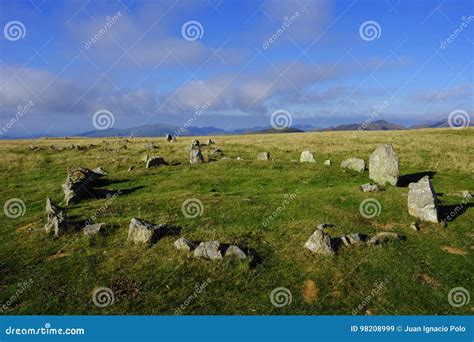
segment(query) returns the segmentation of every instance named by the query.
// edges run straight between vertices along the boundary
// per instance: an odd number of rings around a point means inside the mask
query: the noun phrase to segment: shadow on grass
[[[425,172],[421,172],[410,174],[403,175],[398,178],[397,185],[399,187],[407,187],[410,183],[417,182],[421,179],[426,176],[430,176],[429,177],[431,180],[436,173],[437,172],[431,171],[427,171]]]
[[[458,217],[464,214],[469,208],[474,206],[474,203],[468,203],[464,201],[456,205],[439,205],[438,208],[438,212],[439,220],[448,224],[448,223],[453,221]]]

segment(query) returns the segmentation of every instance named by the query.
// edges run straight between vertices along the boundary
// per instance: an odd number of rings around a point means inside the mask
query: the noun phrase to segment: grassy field
[[[399,156],[402,175],[433,171],[433,184],[444,206],[456,206],[464,200],[457,192],[474,189],[474,128],[461,130],[447,129],[406,131],[361,132],[356,139],[348,132],[302,133],[214,137],[216,145],[229,159],[197,165],[188,164],[190,137],[179,138],[177,143],[166,143],[163,138],[103,139],[55,139],[0,141],[1,204],[18,197],[26,204],[24,215],[14,219],[0,214],[0,308],[3,314],[175,314],[180,307],[179,314],[291,314],[314,315],[354,314],[473,314],[473,301],[461,307],[450,306],[447,293],[453,288],[463,287],[473,294],[474,209],[470,208],[443,227],[430,223],[422,223],[420,232],[409,227],[416,219],[407,213],[407,187],[388,187],[383,192],[363,193],[358,186],[369,181],[367,172],[359,173],[339,168],[340,161],[350,157],[359,157],[368,161],[369,154],[381,143],[392,143]],[[79,231],[59,237],[47,236],[42,228],[46,222],[45,199],[49,196],[57,203],[63,199],[61,184],[65,182],[68,166],[101,167],[109,171],[103,189],[130,190],[112,201],[105,199],[88,199],[68,207],[67,215],[86,220],[103,208],[96,221],[106,223],[104,234],[90,238]],[[252,262],[234,260],[208,261],[191,258],[173,247],[176,237],[166,237],[151,246],[134,244],[127,241],[128,225],[133,216],[157,223],[170,223],[183,227],[181,235],[198,240],[214,240],[243,244],[255,250],[258,256]],[[330,233],[334,237],[353,232],[372,234],[381,231],[392,231],[407,237],[405,241],[397,241],[381,246],[344,247],[335,257],[314,256],[302,246],[318,225],[325,222],[337,225]],[[92,301],[93,291],[99,287],[109,287],[116,297],[112,305],[100,309]],[[369,219],[359,214],[359,205],[365,198],[376,198],[382,207],[379,215]],[[199,199],[203,204],[202,216],[187,219],[182,212],[182,203],[189,198]],[[269,294],[278,287],[288,288],[292,298],[291,303],[281,307],[272,305]],[[145,153],[163,156],[171,165],[145,170]],[[298,163],[302,149],[311,149],[315,154],[316,164]],[[94,147],[56,151],[49,149],[51,145],[66,147],[71,144]],[[274,161],[256,161],[256,153],[269,150]],[[145,143],[152,141],[158,147],[153,151],[146,150]],[[41,150],[33,151],[25,148],[32,143]],[[327,158],[334,163],[329,167],[322,165]],[[275,211],[274,220],[265,221]],[[208,137],[197,137],[203,143]]]

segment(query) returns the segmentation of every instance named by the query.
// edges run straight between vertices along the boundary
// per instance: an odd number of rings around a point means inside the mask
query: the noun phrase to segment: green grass
[[[187,164],[191,137],[182,138],[176,143],[167,143],[161,138],[123,140],[115,139],[59,139],[0,141],[1,204],[12,198],[21,198],[26,206],[25,215],[15,219],[0,214],[0,305],[14,298],[1,314],[173,314],[195,291],[196,287],[209,279],[209,284],[181,310],[181,314],[351,314],[382,280],[386,286],[368,302],[360,313],[387,314],[472,314],[472,303],[455,309],[448,302],[448,292],[454,287],[464,287],[473,294],[473,229],[474,209],[470,209],[443,228],[431,223],[422,223],[420,232],[412,231],[410,223],[417,220],[407,214],[407,187],[388,187],[380,193],[361,193],[359,185],[368,182],[368,172],[357,173],[339,168],[340,161],[353,156],[366,159],[379,143],[393,143],[400,159],[402,174],[434,171],[433,184],[444,206],[459,204],[463,198],[451,194],[464,190],[474,191],[474,129],[437,129],[410,131],[363,132],[355,140],[350,132],[278,134],[214,137],[218,147],[231,159],[196,165]],[[88,237],[79,232],[57,237],[47,236],[42,228],[46,221],[44,206],[47,195],[59,203],[63,197],[61,188],[69,165],[93,168],[100,166],[109,171],[107,189],[136,189],[115,199],[96,222],[106,222],[106,232],[100,236]],[[173,248],[174,237],[166,237],[153,246],[136,245],[127,241],[128,225],[132,216],[158,223],[170,223],[183,227],[182,235],[192,239],[239,243],[254,249],[260,258],[254,262],[229,260],[213,262],[190,258]],[[373,234],[379,231],[394,231],[408,239],[381,246],[344,248],[333,258],[312,255],[302,247],[318,223],[331,222],[337,226],[330,234],[334,237],[353,232]],[[68,214],[86,220],[106,204],[106,199],[88,199],[67,208]],[[110,287],[115,295],[115,304],[99,309],[91,302],[94,288]],[[383,207],[380,215],[369,220],[359,214],[359,202],[370,197],[377,199]],[[193,219],[186,218],[181,211],[181,205],[187,198],[198,198],[204,205],[203,215]],[[278,309],[270,301],[270,292],[277,287],[285,287],[292,292],[292,303]],[[144,154],[163,156],[173,166],[145,169]],[[66,146],[71,143],[97,145],[85,150],[51,151],[49,145]],[[299,164],[299,154],[307,148],[315,152],[317,164]],[[274,160],[270,162],[255,161],[256,153],[269,150]],[[313,280],[316,289],[312,296],[305,292],[305,284]],[[145,141],[153,141],[158,147],[153,153],[145,150]],[[263,221],[283,205],[277,216],[266,226]],[[18,297],[19,283],[32,282]],[[39,151],[30,151],[25,148],[30,143],[44,148]],[[442,247],[450,247],[461,254],[447,253]],[[327,158],[334,162],[330,168],[322,164]],[[135,171],[127,171],[132,164]]]

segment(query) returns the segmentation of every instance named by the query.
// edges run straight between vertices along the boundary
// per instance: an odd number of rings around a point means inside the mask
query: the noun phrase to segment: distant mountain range
[[[213,126],[203,127],[189,127],[185,129],[179,126],[175,126],[157,123],[124,129],[111,129],[90,131],[75,135],[79,137],[161,137],[167,134],[183,136],[204,136],[227,135],[259,134],[282,133],[316,132],[325,131],[347,131],[364,130],[368,131],[385,130],[400,130],[430,128],[443,128],[450,127],[447,118],[439,121],[407,127],[389,122],[385,120],[379,120],[367,123],[342,124],[337,126],[325,128],[319,128],[315,126],[306,124],[301,125],[297,125],[281,130],[276,129],[270,126],[265,127],[261,126],[231,130],[224,130]],[[38,138],[40,137],[14,137],[0,136],[0,139]],[[470,123],[472,127],[474,123]]]

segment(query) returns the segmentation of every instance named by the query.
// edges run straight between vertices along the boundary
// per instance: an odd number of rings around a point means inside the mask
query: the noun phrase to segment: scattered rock
[[[398,180],[399,174],[399,161],[398,157],[393,148],[392,144],[385,144],[376,148],[376,150],[370,155],[369,160],[369,178],[378,184],[383,186],[388,183],[394,186],[396,185]]]
[[[371,238],[369,239],[368,244],[381,244],[392,241],[396,240],[400,240],[401,238],[398,234],[390,232],[379,232]]]
[[[104,223],[99,223],[97,224],[92,224],[86,225],[83,229],[84,234],[89,235],[94,235],[99,233],[103,231],[103,227]]]
[[[44,227],[47,234],[55,233],[53,234],[56,236],[60,236],[67,232],[69,224],[67,223],[65,219],[65,215],[62,210],[57,212],[52,212],[47,215],[48,221]]]
[[[225,252],[225,257],[235,257],[239,259],[243,259],[247,258],[247,256],[241,248],[236,245],[230,245]]]
[[[422,220],[435,223],[439,222],[437,205],[438,201],[437,200],[436,193],[428,176],[425,176],[416,183],[409,183],[408,202],[408,210],[409,214],[418,218]]]
[[[208,145],[215,144],[215,141],[212,139],[208,139],[207,144]]]
[[[360,187],[363,192],[371,192],[378,191],[380,190],[377,184],[373,184],[367,183],[366,184],[362,184]]]
[[[179,250],[183,250],[189,252],[193,251],[197,246],[197,243],[188,239],[184,237],[181,237],[181,238],[177,240],[174,242],[174,246]]]
[[[307,162],[314,163],[316,162],[314,158],[313,153],[308,150],[304,150],[301,154],[300,158],[300,162]]]
[[[220,242],[218,241],[209,241],[207,242],[201,242],[198,247],[194,250],[194,257],[199,258],[201,258],[211,260],[216,260],[221,259],[223,258],[222,254],[220,250]]]
[[[321,230],[317,229],[310,237],[305,244],[304,247],[310,250],[312,253],[322,255],[334,255],[335,251],[331,244],[331,239],[330,235],[325,233]]]
[[[367,237],[359,233],[354,233],[352,234],[345,235],[340,238],[344,245],[348,246],[352,245],[361,244],[365,242],[365,238]]]
[[[270,155],[270,153],[268,152],[262,152],[257,155],[257,160],[267,161],[271,160]]]
[[[146,168],[155,167],[163,165],[167,165],[163,157],[159,156],[155,156],[148,159],[146,163]]]
[[[195,164],[204,163],[204,157],[202,153],[200,148],[196,148],[198,149],[193,149],[190,154],[190,162],[191,164]]]
[[[89,197],[94,193],[93,186],[94,181],[103,176],[105,171],[101,169],[95,169],[100,171],[98,172],[92,171],[86,168],[78,167],[80,168],[69,168],[67,177],[66,181],[62,186],[64,194],[64,201],[67,206],[71,203],[75,203],[81,199]]]
[[[218,149],[213,149],[210,154],[215,157],[222,157],[224,154],[222,150]]]
[[[55,205],[53,204],[52,200],[48,197],[47,196],[46,203],[46,208],[45,206],[46,212],[47,214],[51,214],[55,213],[59,211],[59,208]]]
[[[180,229],[171,227],[165,224],[161,224],[157,225],[141,219],[136,218],[132,218],[130,223],[128,235],[128,241],[131,241],[145,243],[156,243],[160,239],[165,236],[175,235],[179,234]]]
[[[331,166],[332,164],[331,160],[325,160],[323,164],[326,166]]]
[[[145,149],[152,150],[156,148],[155,144],[152,142],[148,142],[146,143],[145,144]]]
[[[412,222],[410,226],[410,228],[411,228],[416,231],[419,231],[420,229],[419,224],[415,222]]]
[[[235,159],[238,160],[239,160],[239,161],[244,159],[239,156]]]
[[[341,162],[341,168],[347,168],[358,172],[362,172],[365,170],[366,166],[365,162],[363,159],[355,158],[350,158]]]
[[[200,143],[199,140],[192,140],[191,147],[191,149],[198,148],[200,147]]]

